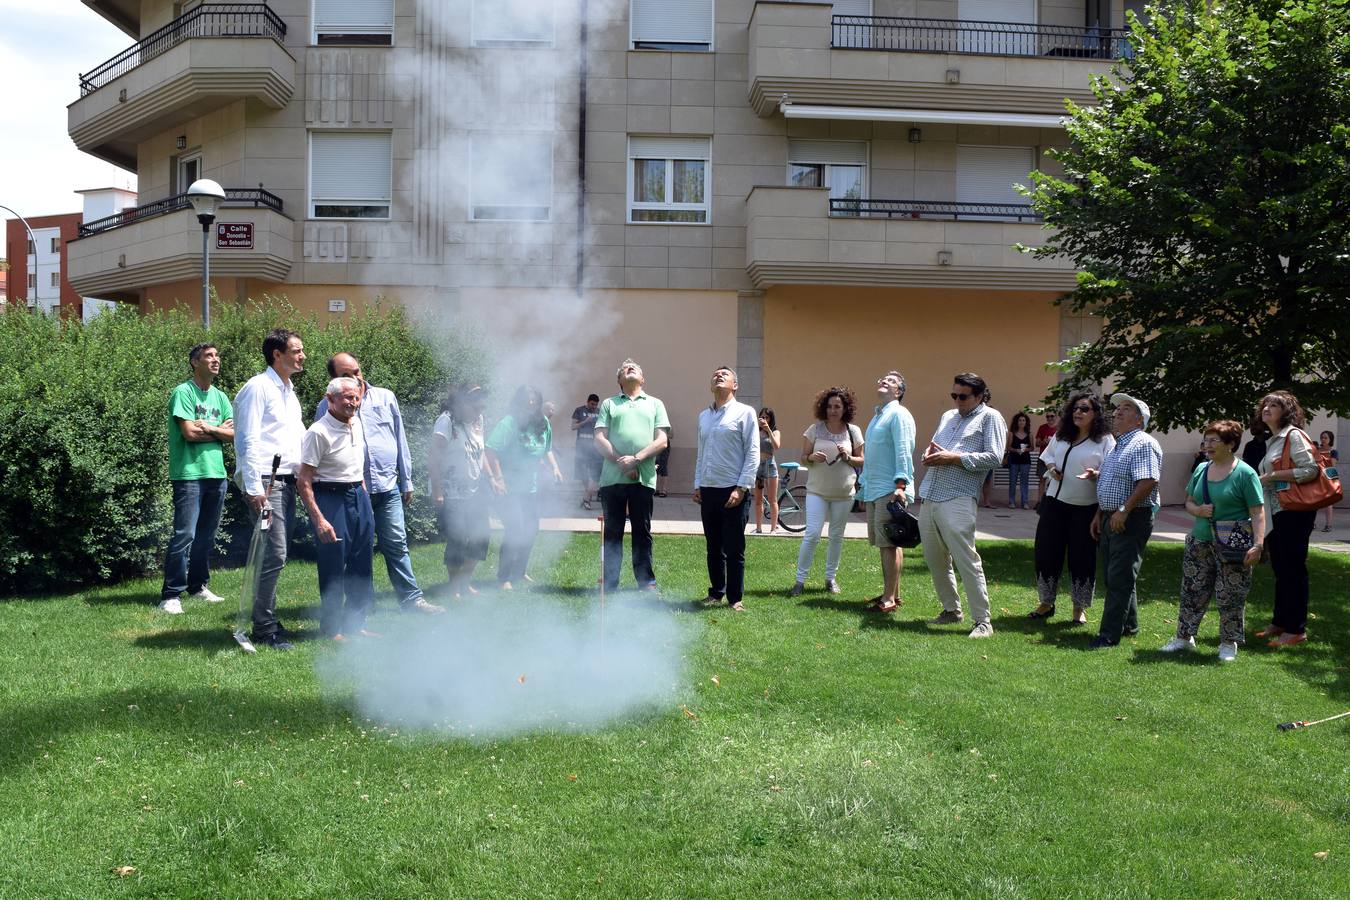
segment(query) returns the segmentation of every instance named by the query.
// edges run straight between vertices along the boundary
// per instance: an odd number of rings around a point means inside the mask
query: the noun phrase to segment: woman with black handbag
[[[1073,611],[1071,625],[1086,624],[1086,609],[1091,606],[1095,585],[1097,547],[1089,529],[1097,513],[1095,475],[1104,457],[1115,446],[1115,439],[1108,431],[1101,402],[1095,395],[1085,392],[1073,395],[1060,416],[1058,430],[1039,457],[1046,466],[1047,487],[1039,506],[1034,555],[1039,605],[1027,617],[1035,619],[1047,619],[1054,615],[1059,583],[1067,555]]]
[[[1186,508],[1196,521],[1186,540],[1182,564],[1181,596],[1176,635],[1160,649],[1167,653],[1195,649],[1195,638],[1212,596],[1217,596],[1220,618],[1219,662],[1236,660],[1238,644],[1243,644],[1245,603],[1251,586],[1252,568],[1259,560],[1264,539],[1264,502],[1261,482],[1255,470],[1235,456],[1242,439],[1243,427],[1236,421],[1213,421],[1204,428],[1202,445],[1210,461],[1194,470],[1187,489]]]

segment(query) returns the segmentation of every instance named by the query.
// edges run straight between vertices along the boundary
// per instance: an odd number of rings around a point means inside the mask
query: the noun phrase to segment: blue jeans
[[[400,492],[395,489],[371,494],[370,498],[374,516],[375,536],[384,559],[389,578],[401,605],[407,607],[424,597],[414,575],[407,540],[404,508]]]
[[[1028,502],[1029,488],[1030,463],[1010,462],[1009,467],[1009,507],[1015,506],[1015,489],[1020,487],[1021,497],[1021,505],[1025,506]]]
[[[173,534],[165,557],[162,599],[175,598],[185,592],[194,594],[209,583],[208,561],[220,523],[227,482],[223,479],[173,480]]]
[[[334,543],[315,542],[321,606],[321,632],[327,637],[364,628],[366,616],[373,602],[372,562],[373,558],[374,523],[369,495],[363,487],[327,489],[317,482],[314,495],[316,504],[335,532],[337,539]]]

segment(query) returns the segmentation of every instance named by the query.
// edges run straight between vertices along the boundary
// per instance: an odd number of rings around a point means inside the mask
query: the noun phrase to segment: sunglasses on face
[[[1090,406],[1075,406],[1073,410],[1074,413],[1083,412],[1093,412],[1093,408]]]
[[[974,394],[966,393],[956,393],[952,392],[950,396],[952,400],[960,402],[971,398]]]

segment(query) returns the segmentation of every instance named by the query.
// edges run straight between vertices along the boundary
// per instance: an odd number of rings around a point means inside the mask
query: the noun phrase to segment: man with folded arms
[[[308,428],[303,441],[297,488],[314,526],[321,607],[321,633],[340,642],[349,634],[371,635],[363,626],[373,600],[372,562],[373,558],[374,518],[369,494],[364,483],[366,444],[362,423],[357,414],[362,402],[360,382],[356,378],[341,377],[330,380],[326,393],[328,407],[325,415]]]
[[[710,587],[703,605],[713,606],[725,599],[733,611],[742,611],[745,549],[745,529],[749,515],[747,498],[755,479],[759,463],[759,433],[757,411],[734,398],[739,381],[733,369],[722,365],[714,371],[711,381],[712,403],[700,412],[698,423],[698,448],[695,469],[693,499],[699,505],[705,540]]]

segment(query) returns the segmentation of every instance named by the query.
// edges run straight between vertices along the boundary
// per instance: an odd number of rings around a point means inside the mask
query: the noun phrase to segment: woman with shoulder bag
[[[1187,488],[1186,510],[1196,518],[1192,531],[1186,538],[1182,566],[1181,596],[1175,636],[1160,649],[1166,653],[1195,649],[1195,638],[1212,596],[1217,596],[1220,618],[1219,662],[1236,660],[1238,645],[1244,642],[1244,611],[1252,580],[1252,567],[1259,562],[1264,535],[1264,504],[1262,486],[1255,470],[1235,456],[1244,431],[1238,422],[1225,420],[1209,423],[1203,430],[1202,446],[1209,460],[1194,470]]]
[[[1027,617],[1035,619],[1047,619],[1054,615],[1058,587],[1066,556],[1071,580],[1070,593],[1073,604],[1072,625],[1086,624],[1086,609],[1091,606],[1095,585],[1097,550],[1090,528],[1097,512],[1095,477],[1103,458],[1116,444],[1107,428],[1101,401],[1094,394],[1083,392],[1072,396],[1059,418],[1058,430],[1039,457],[1046,464],[1047,488],[1038,508],[1040,516],[1037,526],[1034,555],[1039,604]]]
[[[816,396],[814,410],[817,421],[804,431],[800,464],[807,468],[806,525],[797,562],[796,580],[789,594],[796,596],[802,593],[825,522],[829,520],[829,537],[825,574],[825,589],[833,595],[841,592],[836,577],[842,553],[844,533],[857,483],[857,471],[864,463],[864,439],[861,428],[851,423],[857,407],[855,395],[848,388],[830,387]]]
[[[1275,648],[1291,646],[1305,641],[1309,591],[1307,564],[1308,547],[1316,516],[1315,510],[1283,509],[1279,494],[1292,482],[1303,484],[1316,480],[1321,471],[1313,445],[1301,429],[1306,421],[1297,397],[1287,391],[1276,391],[1264,396],[1257,409],[1257,415],[1271,431],[1266,454],[1260,465],[1260,480],[1265,492],[1265,505],[1270,514],[1271,525],[1266,544],[1275,578],[1275,599],[1271,625],[1256,634],[1257,638],[1270,638],[1268,646]]]

